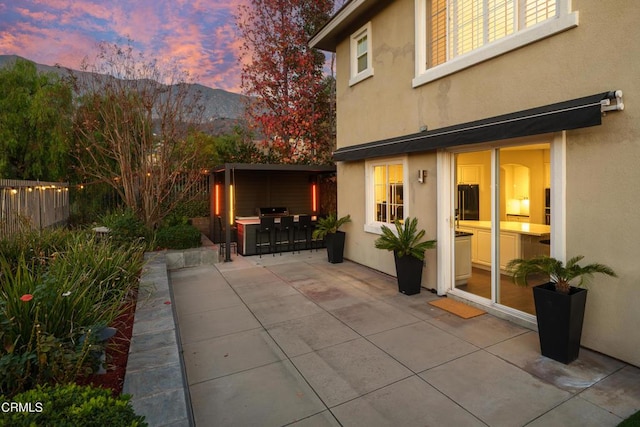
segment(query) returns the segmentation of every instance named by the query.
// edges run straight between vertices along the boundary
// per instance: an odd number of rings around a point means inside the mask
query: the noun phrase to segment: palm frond
[[[318,219],[317,225],[312,234],[314,239],[319,238],[324,238],[328,234],[337,232],[341,226],[351,221],[350,215],[347,215],[340,218],[337,218],[335,214],[331,213],[327,217]]]
[[[609,267],[603,264],[597,263],[593,263],[582,267],[578,264],[585,256],[577,256],[573,257],[567,261],[565,266],[562,261],[546,256],[540,256],[530,259],[514,259],[509,262],[506,267],[507,272],[512,275],[514,283],[525,286],[528,286],[528,277],[533,274],[540,273],[549,275],[550,281],[556,284],[556,288],[559,292],[568,293],[572,282],[574,286],[579,287],[583,285],[587,279],[591,278],[596,273],[600,273],[613,277],[617,277],[616,273]],[[573,279],[580,279],[576,281]]]
[[[390,228],[385,225],[381,226],[382,235],[374,242],[376,248],[395,252],[399,258],[408,255],[423,260],[425,250],[434,248],[437,240],[421,241],[425,234],[424,230],[417,231],[417,218],[407,218],[403,224],[398,220],[394,221],[396,232],[394,233]]]

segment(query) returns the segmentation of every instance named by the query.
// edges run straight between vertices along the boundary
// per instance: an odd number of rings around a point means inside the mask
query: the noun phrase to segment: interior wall
[[[529,178],[530,222],[544,224],[545,186],[545,162],[549,164],[549,150],[540,148],[530,149],[520,149],[513,150],[500,150],[500,165],[520,165],[529,168]],[[481,170],[479,183],[480,203],[480,221],[490,221],[491,207],[491,153],[487,150],[461,153],[457,156],[457,166],[478,166]],[[506,204],[503,196],[501,199],[501,220],[506,222]],[[501,169],[502,179],[507,172],[505,167]],[[501,186],[504,191],[507,182],[503,179]],[[541,139],[539,143],[546,143],[546,139]],[[501,193],[504,197],[505,192]]]

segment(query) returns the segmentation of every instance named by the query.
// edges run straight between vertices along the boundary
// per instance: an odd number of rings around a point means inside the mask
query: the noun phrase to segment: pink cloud
[[[54,21],[58,18],[55,14],[45,11],[32,11],[27,9],[21,8],[16,8],[16,11],[23,16],[28,19],[37,20],[41,22],[49,22]]]
[[[222,1],[204,0],[113,0],[107,4],[101,0],[14,0],[8,4],[0,3],[0,54],[17,54],[38,62],[51,65],[58,63],[71,68],[78,68],[83,57],[95,58],[97,42],[104,41],[120,44],[131,38],[135,47],[143,52],[146,58],[177,64],[202,84],[234,91],[239,91],[240,76],[237,52],[240,45],[236,34],[234,17],[239,4],[246,4],[248,0],[226,0]]]

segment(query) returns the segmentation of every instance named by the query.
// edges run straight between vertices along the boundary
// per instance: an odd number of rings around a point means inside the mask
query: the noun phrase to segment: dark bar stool
[[[217,216],[218,225],[220,230],[221,236],[219,244],[219,256],[222,255],[226,248],[226,228],[222,220],[221,216]],[[237,256],[237,227],[233,226],[230,231],[231,231],[231,236],[230,247],[235,253]]]
[[[301,242],[300,237],[303,237],[302,243],[304,241],[305,249],[309,248],[311,244],[312,222],[312,217],[309,215],[300,215],[297,225],[294,232],[295,235],[294,240],[294,252],[295,250],[295,245],[300,242]],[[300,252],[299,247],[297,252]]]
[[[280,218],[280,223],[276,227],[276,245],[282,246],[283,242],[286,242],[287,246],[287,251],[291,251],[292,243],[295,251],[294,221],[294,216],[285,216]],[[283,233],[286,237],[286,240],[283,240]],[[282,252],[280,249],[280,256]]]
[[[269,249],[275,257],[275,252],[274,254],[272,248],[275,238],[274,233],[275,233],[275,219],[272,217],[261,217],[260,220],[260,226],[256,230],[256,242],[257,250],[261,259],[263,242],[262,238],[266,233],[267,237],[267,241]],[[272,241],[272,236],[274,236],[274,238]]]

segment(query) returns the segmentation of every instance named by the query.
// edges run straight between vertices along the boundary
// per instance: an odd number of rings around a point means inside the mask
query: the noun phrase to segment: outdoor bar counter
[[[235,222],[237,226],[238,236],[238,253],[244,256],[255,255],[259,253],[257,248],[256,233],[260,226],[260,218],[257,216],[252,216],[248,217],[236,217]],[[297,243],[297,245],[290,246],[285,242],[277,246],[273,245],[276,249],[276,252],[281,251],[291,251],[297,248],[301,249],[305,247],[305,237],[298,234],[294,235],[294,239]],[[266,242],[266,236],[264,236],[264,242],[261,252],[263,254],[271,253],[271,249]],[[275,243],[276,235],[275,230],[271,230],[271,241]],[[292,215],[294,218],[294,224],[297,225],[299,220],[300,215]],[[276,226],[280,223],[280,217],[274,219]],[[312,226],[315,225],[316,216],[312,216]]]

